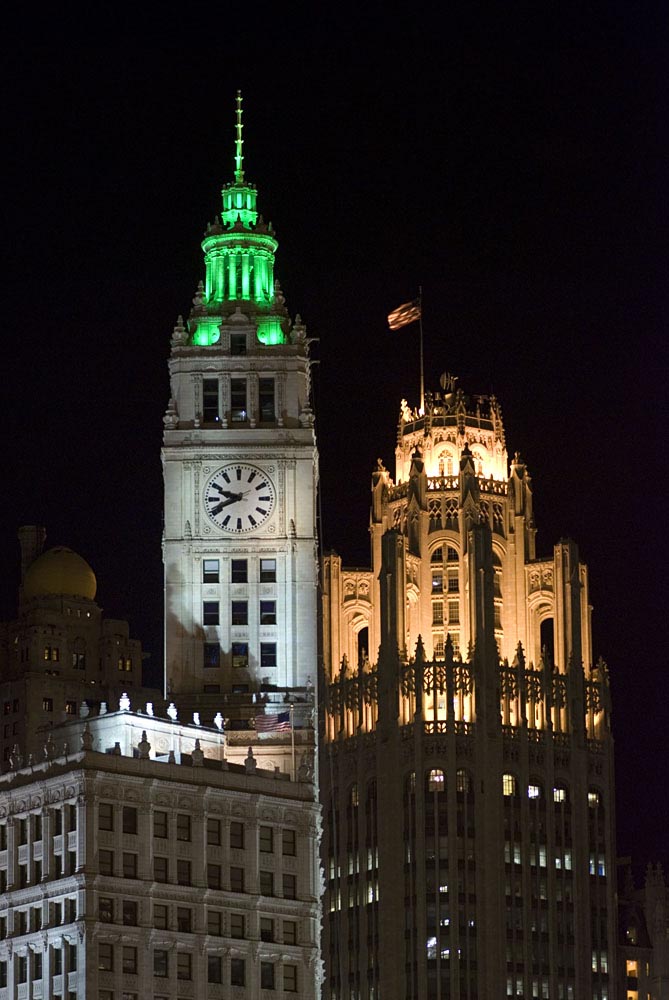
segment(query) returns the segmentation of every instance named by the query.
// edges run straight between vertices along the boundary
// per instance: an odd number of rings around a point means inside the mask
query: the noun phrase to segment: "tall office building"
[[[592,660],[587,571],[573,542],[561,539],[547,556],[536,555],[531,476],[517,451],[509,466],[500,405],[496,399],[466,395],[452,376],[442,376],[440,392],[428,393],[418,411],[401,401],[393,478],[380,459],[371,477],[371,569],[346,570],[337,554],[326,557],[323,568],[325,688],[325,737],[321,752],[321,791],[324,814],[326,996],[334,1000],[456,1000],[499,1000],[501,996],[571,1000],[614,1000],[616,928],[613,761],[607,667]]]

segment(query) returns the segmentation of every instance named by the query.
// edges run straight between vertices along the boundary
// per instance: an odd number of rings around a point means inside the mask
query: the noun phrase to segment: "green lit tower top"
[[[282,295],[275,293],[274,258],[278,245],[271,223],[267,224],[257,210],[257,189],[245,180],[243,165],[243,147],[242,96],[238,90],[236,99],[235,180],[222,188],[222,213],[208,225],[202,245],[206,270],[205,282],[198,289],[188,326],[191,343],[200,346],[214,345],[220,339],[220,321],[239,308],[256,321],[258,340],[268,345],[285,343],[289,322]]]

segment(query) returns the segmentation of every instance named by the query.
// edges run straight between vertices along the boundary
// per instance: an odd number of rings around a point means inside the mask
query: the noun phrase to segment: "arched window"
[[[558,785],[553,788],[553,800],[556,805],[563,805],[568,801],[567,789],[562,785]]]
[[[463,769],[459,769],[456,773],[456,793],[466,794],[471,791],[471,780],[469,774]]]
[[[444,791],[445,785],[444,772],[439,769],[433,769],[429,772],[428,785],[429,792],[440,792]]]
[[[509,797],[516,795],[516,779],[512,774],[506,773],[502,777],[502,783],[503,795]]]

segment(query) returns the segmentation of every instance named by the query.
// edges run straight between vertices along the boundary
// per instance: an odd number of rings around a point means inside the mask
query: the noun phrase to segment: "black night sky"
[[[389,333],[385,316],[423,286],[426,383],[432,389],[446,369],[471,393],[496,393],[503,406],[509,453],[520,450],[533,475],[540,556],[562,536],[575,537],[590,568],[595,653],[609,663],[613,688],[620,854],[633,854],[638,873],[650,858],[669,863],[666,838],[668,727],[666,460],[666,348],[667,20],[652,5],[610,4],[444,5],[440,23],[420,8],[397,21],[371,7],[349,24],[330,13],[317,25],[285,12],[236,32],[226,22],[201,24],[198,43],[150,49],[143,45],[7,45],[2,66],[3,347],[0,404],[4,467],[0,501],[1,619],[13,617],[18,579],[18,525],[44,523],[50,544],[69,544],[91,563],[99,580],[98,600],[109,616],[126,617],[148,651],[151,680],[160,674],[162,653],[161,432],[168,391],[166,358],[176,316],[187,312],[203,270],[200,242],[205,224],[220,207],[220,187],[232,178],[234,91],[244,94],[246,177],[258,185],[260,209],[280,237],[277,268],[291,314],[299,312],[316,338],[314,386],[321,465],[323,546],[338,550],[348,565],[367,565],[370,472],[378,455],[392,469],[399,401],[419,402],[418,328]]]

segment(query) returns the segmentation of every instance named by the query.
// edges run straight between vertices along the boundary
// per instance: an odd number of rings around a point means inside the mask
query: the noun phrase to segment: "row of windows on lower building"
[[[118,963],[123,975],[139,975],[138,947],[101,942],[98,945],[98,971],[103,972],[114,972]],[[169,950],[154,948],[152,958],[154,978],[168,978],[174,974],[179,981],[192,981],[194,972],[194,956],[189,952],[178,950],[175,957]],[[279,970],[281,974],[281,988],[286,992],[298,992],[298,966],[289,962],[281,964],[271,961],[259,961],[259,975],[261,989],[273,990],[279,987]],[[230,986],[247,986],[247,960],[243,958],[230,958],[228,982]],[[209,954],[207,958],[207,982],[214,984],[223,984],[225,961],[221,956]]]
[[[276,583],[276,558],[261,558],[252,562],[252,574],[249,574],[249,559],[231,559],[230,564],[230,584],[245,584],[250,581],[251,575],[261,583]],[[216,584],[221,582],[220,560],[210,558],[202,560],[202,582],[206,584]]]
[[[250,938],[246,914],[208,908],[206,914],[206,934],[217,937],[228,937],[241,940]],[[193,933],[195,925],[194,912],[193,908],[185,906],[172,907],[162,903],[153,903],[152,926],[159,930],[174,930],[180,933]],[[112,897],[100,896],[98,903],[98,919],[103,923],[115,923],[118,917],[124,926],[139,926],[139,903],[135,900],[116,900]],[[295,946],[298,942],[298,921],[260,916],[259,921],[259,940],[270,943],[277,941],[280,935],[282,943]]]
[[[138,835],[138,808],[129,806],[117,807],[114,803],[100,802],[98,808],[98,827],[99,831],[112,832],[118,825],[120,820],[120,828],[124,834]],[[153,839],[168,839],[171,831],[177,841],[192,842],[192,825],[190,813],[171,814],[163,810],[155,810],[152,815]],[[289,828],[276,829],[268,825],[259,825],[257,829],[257,848],[262,853],[274,853],[279,843],[284,856],[296,856],[297,839],[296,830]],[[247,839],[246,825],[241,821],[230,821],[228,829],[229,849],[244,850]],[[212,846],[223,846],[224,825],[221,820],[209,816],[206,820],[206,844]],[[250,846],[256,847],[255,840]],[[120,810],[120,818],[116,812]]]

